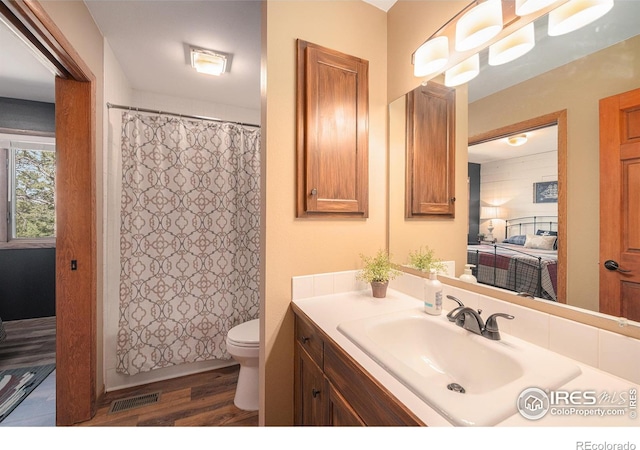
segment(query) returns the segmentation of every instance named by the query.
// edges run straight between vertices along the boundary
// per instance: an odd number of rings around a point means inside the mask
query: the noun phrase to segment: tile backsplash
[[[513,320],[499,320],[500,328],[503,332],[615,375],[640,384],[640,340],[621,335],[531,309],[451,286],[445,284],[443,309],[448,311],[456,306],[455,302],[446,299],[446,295],[451,295],[461,300],[465,305],[475,309],[482,309],[484,318],[498,311],[515,316]],[[292,277],[292,299],[298,299],[370,289],[367,284],[356,280],[357,270],[349,271]],[[410,274],[405,274],[390,282],[390,288],[419,299],[423,297],[424,279]]]

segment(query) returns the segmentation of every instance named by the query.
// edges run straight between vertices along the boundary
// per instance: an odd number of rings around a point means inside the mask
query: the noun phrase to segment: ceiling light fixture
[[[197,72],[202,73],[219,76],[226,71],[227,61],[227,56],[223,54],[214,51],[195,48],[191,48],[191,65],[195,68]]]
[[[516,4],[515,11],[516,15],[520,16],[524,16],[541,10],[554,3],[559,0],[516,0]]]
[[[424,43],[417,49],[414,55],[414,75],[417,77],[423,77],[437,72],[445,66],[449,57],[449,51],[448,38],[445,36],[439,36]]]
[[[458,21],[456,25],[456,36],[455,49],[458,51],[467,51],[478,47],[487,42],[498,34],[502,30],[503,24],[502,4],[501,0],[488,0],[477,5],[462,16]]]
[[[522,56],[534,48],[535,44],[535,40],[534,23],[529,24],[497,42],[489,47],[489,54],[488,61],[489,65],[496,66],[510,62]]]
[[[520,146],[526,143],[528,139],[527,135],[525,134],[518,134],[520,135],[509,136],[507,139],[507,143],[512,146]]]
[[[479,73],[479,54],[474,54],[474,55],[455,66],[445,72],[445,85],[449,87],[454,87],[466,83],[477,76]]]
[[[549,13],[548,32],[549,36],[559,36],[576,30],[594,21],[609,12],[614,5],[614,0],[570,0]]]

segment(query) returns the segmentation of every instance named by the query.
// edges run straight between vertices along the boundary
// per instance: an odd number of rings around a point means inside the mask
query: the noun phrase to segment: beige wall
[[[262,269],[264,288],[261,310],[261,423],[269,425],[289,425],[293,423],[293,322],[290,310],[292,276],[353,269],[360,267],[359,253],[374,253],[377,249],[386,247],[386,202],[387,56],[386,13],[362,1],[269,1],[266,5],[266,25],[263,29],[263,62],[267,75],[263,103],[263,240]],[[296,42],[297,38],[365,59],[369,61],[369,219],[326,220],[295,219],[295,128]]]
[[[96,384],[97,390],[101,393],[104,382],[103,371],[103,354],[102,350],[103,340],[102,314],[103,264],[103,203],[104,199],[103,178],[103,117],[104,95],[103,60],[103,38],[84,3],[79,1],[42,1],[41,5],[91,70],[96,80],[96,156],[96,202],[97,282],[97,377]]]
[[[469,105],[469,132],[471,136],[563,109],[568,109],[567,200],[567,240],[568,250],[567,297],[570,304],[597,311],[599,294],[598,274],[599,198],[599,118],[598,103],[599,99],[640,87],[640,60],[636,57],[640,52],[640,36],[628,41],[579,60]]]

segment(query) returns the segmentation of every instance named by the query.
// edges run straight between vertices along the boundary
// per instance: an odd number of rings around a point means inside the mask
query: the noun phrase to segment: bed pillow
[[[525,248],[545,250],[553,250],[557,237],[555,236],[544,236],[540,235],[526,234],[526,240],[524,246]]]
[[[536,233],[536,235],[543,236],[556,236],[556,240],[554,243],[553,249],[556,250],[557,250],[557,239],[558,233],[557,231],[541,230],[537,230]]]
[[[506,243],[518,245],[524,245],[526,240],[526,235],[516,235],[508,238],[503,241],[503,243]]]

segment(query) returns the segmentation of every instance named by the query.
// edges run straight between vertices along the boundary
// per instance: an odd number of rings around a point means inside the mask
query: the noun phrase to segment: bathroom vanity
[[[311,290],[297,289],[295,277],[292,310],[295,315],[295,425],[383,426],[639,426],[632,403],[598,405],[608,409],[617,406],[628,407],[621,415],[588,416],[570,411],[547,414],[539,420],[526,419],[518,411],[516,404],[520,393],[535,385],[548,391],[578,392],[593,391],[599,396],[604,393],[611,398],[627,398],[638,390],[638,384],[520,338],[510,333],[515,327],[527,327],[527,318],[505,322],[501,340],[493,341],[460,328],[446,318],[446,311],[455,307],[446,303],[442,316],[428,316],[422,312],[422,301],[397,289],[389,289],[387,298],[373,299],[369,289],[357,285],[355,290],[316,295]],[[446,285],[445,294],[455,295],[474,308],[478,308],[478,295]],[[447,377],[460,378],[468,392],[463,394],[447,391]],[[481,303],[485,316],[509,307],[498,300],[496,304]],[[420,286],[421,280],[405,274],[404,285]],[[316,285],[329,278],[326,273],[316,278]],[[345,273],[335,273],[336,280],[345,278]],[[428,333],[421,333],[422,326],[433,328]],[[312,286],[311,276],[302,278]],[[437,342],[434,349],[428,342]]]
[[[421,421],[369,374],[335,342],[306,316],[304,312],[293,304],[296,316],[295,329],[295,379],[294,383],[295,425],[361,426],[404,425],[424,425]]]

